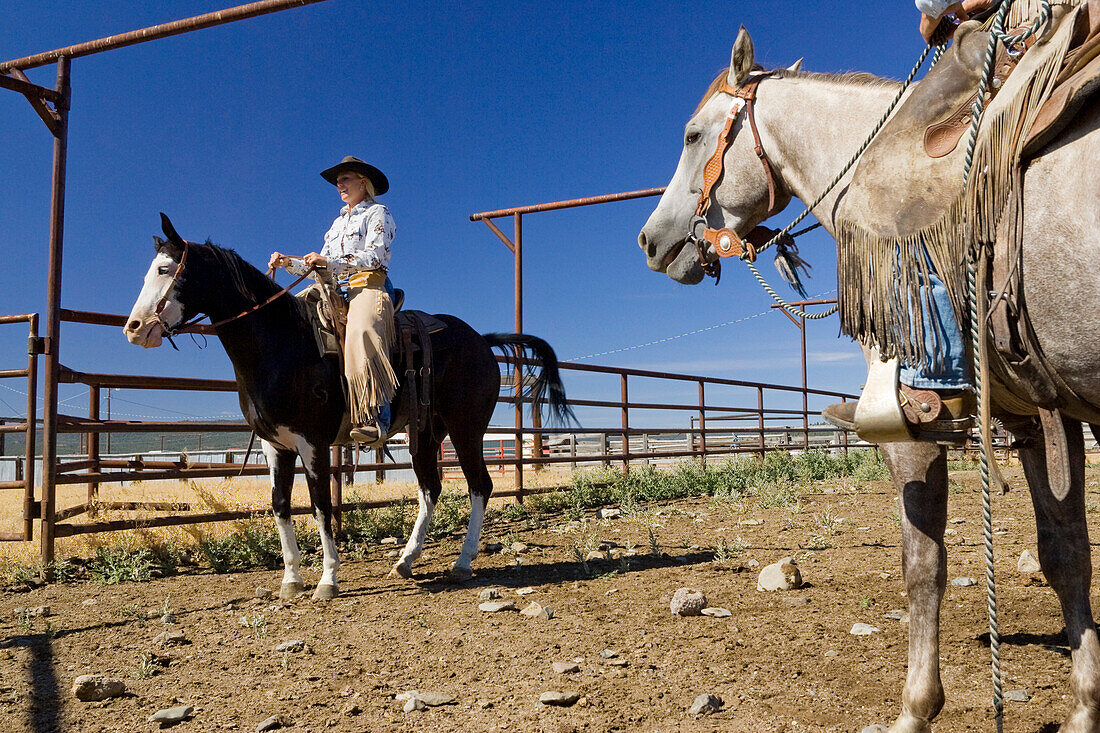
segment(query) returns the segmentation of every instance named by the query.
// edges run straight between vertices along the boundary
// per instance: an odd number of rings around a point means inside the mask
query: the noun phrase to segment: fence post
[[[764,416],[763,387],[757,387],[758,407],[758,421],[759,443],[760,448],[759,455],[760,460],[764,461],[766,452],[765,445]]]
[[[621,376],[621,405],[622,447],[622,471],[623,475],[629,475],[629,460],[630,446],[629,433],[628,380],[627,376],[624,372]]]
[[[608,433],[599,433],[599,440],[601,445],[600,454],[605,457],[602,461],[602,466],[606,468],[610,467],[610,462],[607,457],[610,452],[610,437]]]
[[[100,473],[100,434],[96,432],[87,433],[87,459],[92,462],[90,471],[94,473]],[[91,386],[89,390],[89,419],[93,421],[100,421],[100,399],[101,395],[99,386]],[[98,497],[99,487],[99,482],[89,482],[87,486],[87,501],[90,513],[94,512],[93,504]]]
[[[698,383],[699,417],[699,441],[701,454],[700,461],[702,466],[706,465],[707,450],[706,437],[705,399],[704,390],[704,383],[702,379]]]
[[[569,438],[569,444],[571,460],[570,465],[572,471],[576,471],[578,467],[576,459],[577,453],[577,441],[575,433],[570,433]]]
[[[650,451],[649,446],[649,433],[644,433],[641,435],[642,451],[646,456],[644,459],[644,464],[647,468],[651,465],[650,460],[648,456]]]
[[[24,480],[24,538],[27,542],[33,539],[33,522],[37,514],[35,510],[35,468],[37,421],[37,379],[38,353],[34,346],[28,349],[28,369],[26,423],[23,470],[16,480]],[[29,342],[35,345],[38,341],[38,314],[31,314],[29,322]]]
[[[841,430],[844,455],[847,456],[849,448],[849,438],[847,430]],[[842,398],[842,401],[847,401],[846,398]]]

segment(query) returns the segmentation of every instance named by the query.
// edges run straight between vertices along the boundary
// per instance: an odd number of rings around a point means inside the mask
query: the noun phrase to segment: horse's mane
[[[783,68],[770,71],[771,76],[775,78],[798,79],[811,79],[850,86],[869,87],[896,88],[900,86],[900,82],[891,79],[883,78],[867,72],[847,72],[837,73],[802,71],[794,71]],[[693,113],[697,114],[702,108],[725,84],[729,71],[728,67],[718,74],[711,83]],[[757,66],[753,71],[765,71],[762,67]]]
[[[221,247],[208,240],[204,244],[191,244],[208,252],[213,265],[226,273],[234,289],[246,302],[257,303],[262,302],[278,292],[280,288],[276,282],[248,262],[232,249]]]

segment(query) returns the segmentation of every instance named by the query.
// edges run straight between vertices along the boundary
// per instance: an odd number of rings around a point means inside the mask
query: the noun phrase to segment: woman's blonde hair
[[[373,182],[366,176],[354,171],[350,171],[362,181],[364,182],[366,192],[371,199],[375,198],[376,194],[375,188]]]

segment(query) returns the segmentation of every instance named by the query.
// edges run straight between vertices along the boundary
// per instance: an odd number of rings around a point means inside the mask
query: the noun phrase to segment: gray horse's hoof
[[[912,715],[908,713],[903,712],[888,729],[888,733],[932,733],[932,727],[929,721]]]
[[[338,594],[338,587],[334,584],[319,584],[312,595],[312,600],[317,601],[329,601],[334,599]]]
[[[455,567],[446,572],[445,581],[452,583],[462,583],[470,580],[473,576],[472,569]]]
[[[412,572],[410,564],[398,562],[392,568],[388,575],[391,578],[397,578],[412,579]]]
[[[302,593],[304,592],[304,584],[300,582],[295,582],[291,583],[283,583],[280,588],[279,599],[285,601],[292,600]]]

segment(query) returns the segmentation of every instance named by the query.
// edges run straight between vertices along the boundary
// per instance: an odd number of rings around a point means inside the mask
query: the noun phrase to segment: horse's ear
[[[788,67],[788,71],[793,72],[798,72],[801,70],[804,59],[800,57],[795,63]]]
[[[732,50],[730,66],[727,81],[730,86],[739,87],[743,84],[753,70],[755,64],[752,40],[743,25],[740,29]]]
[[[167,215],[162,212],[160,213],[162,228],[163,232],[169,241],[182,247],[185,243],[183,239],[179,236]]]
[[[164,213],[160,213],[161,219],[162,229],[167,238],[167,241],[154,236],[154,241],[158,252],[165,253],[174,260],[179,261],[186,244],[175,230],[169,218]]]

